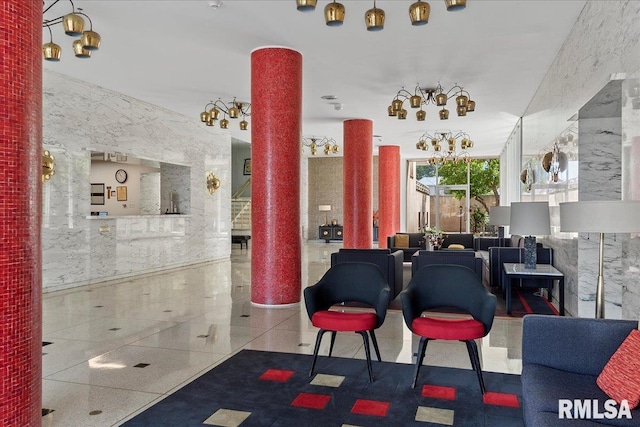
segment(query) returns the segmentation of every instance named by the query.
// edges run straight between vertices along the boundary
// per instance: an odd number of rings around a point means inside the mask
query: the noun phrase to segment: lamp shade
[[[489,225],[493,225],[504,226],[510,224],[510,206],[490,206],[489,209],[490,212],[489,217]]]
[[[551,233],[550,226],[550,218],[548,202],[512,202],[510,209],[510,231],[512,234],[529,235],[548,235]]]
[[[319,205],[318,208],[318,210],[322,212],[326,212],[331,211],[331,205]]]
[[[609,233],[624,233],[640,231],[640,201],[581,201],[577,202],[572,202],[560,203],[560,229],[564,232],[586,232]]]

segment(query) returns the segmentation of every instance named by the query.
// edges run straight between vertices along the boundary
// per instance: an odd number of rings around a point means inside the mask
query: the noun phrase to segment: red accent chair
[[[484,396],[485,389],[477,346],[475,340],[486,336],[492,327],[496,306],[496,297],[485,289],[477,275],[468,267],[456,265],[427,265],[417,271],[404,291],[400,295],[405,323],[412,332],[421,337],[417,353],[414,378],[412,388],[416,386],[419,371],[423,361],[428,341],[436,339],[465,341],[472,367],[476,371],[481,390]],[[422,317],[423,312],[444,307],[452,307],[470,314],[473,318],[458,318]]]
[[[328,331],[332,332],[329,357],[331,356],[337,332],[356,332],[363,337],[365,351],[370,381],[373,381],[368,332],[371,337],[378,360],[382,361],[374,331],[383,324],[386,314],[390,288],[380,268],[374,264],[357,262],[354,263],[342,263],[332,266],[316,284],[304,289],[304,296],[306,309],[313,326],[319,328],[314,349],[313,360],[309,376],[313,375],[319,349],[323,334]],[[359,310],[343,311],[344,306],[339,310],[330,308],[336,305],[352,302],[363,304],[374,309],[375,312]]]

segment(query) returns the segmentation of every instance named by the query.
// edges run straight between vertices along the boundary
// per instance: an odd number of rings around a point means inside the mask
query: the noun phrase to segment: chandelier
[[[430,5],[426,2],[419,0],[409,6],[409,15],[411,24],[415,26],[424,25],[428,23],[430,11]],[[339,3],[334,0],[326,5],[324,9],[325,21],[327,26],[339,26],[343,24],[345,16],[345,8],[343,4]],[[377,8],[375,0],[373,2],[373,8],[368,10],[364,15],[366,27],[368,31],[378,31],[382,30],[384,26],[385,14],[384,10]],[[296,0],[297,6],[297,10],[304,12],[314,11],[317,4],[317,0]],[[455,11],[464,9],[466,6],[466,0],[445,0],[445,4],[448,11]]]
[[[318,148],[324,147],[323,151],[325,155],[336,154],[340,151],[336,141],[332,138],[322,137],[302,137],[302,142],[303,146],[302,151],[304,154],[304,147],[308,147],[310,151],[311,155],[316,155]]]
[[[450,89],[445,92],[439,82],[436,88],[420,87],[419,83],[412,94],[403,88],[396,94],[391,103],[387,108],[388,116],[392,117],[396,117],[400,120],[405,120],[407,116],[407,111],[404,107],[404,102],[408,100],[411,108],[420,108],[416,113],[416,121],[424,121],[426,118],[426,112],[422,107],[432,104],[442,108],[439,112],[439,116],[440,120],[448,120],[450,111],[445,108],[448,100],[455,97],[456,105],[456,112],[458,116],[466,116],[467,113],[475,111],[476,102],[470,99],[469,93],[460,86],[456,84]]]
[[[471,159],[467,150],[473,147],[474,144],[467,133],[460,131],[453,132],[449,131],[437,131],[432,134],[425,132],[416,144],[416,149],[423,151],[428,151],[429,147],[429,141],[434,153],[428,160],[429,164],[436,164],[441,165],[448,162],[459,163],[457,162],[469,163]],[[460,144],[460,151],[456,151],[457,149],[458,139]],[[447,147],[443,150],[443,146]]]
[[[92,29],[92,22],[89,16],[84,13],[81,8],[76,8],[72,0],[68,0],[71,5],[71,13],[47,20],[44,16],[51,8],[62,0],[56,0],[43,10],[43,22],[42,26],[48,29],[50,36],[50,42],[42,44],[42,48],[44,60],[58,62],[61,56],[61,47],[53,41],[51,26],[62,23],[65,34],[75,37],[81,37],[73,42],[72,46],[76,57],[81,58],[89,58],[93,50],[98,50],[100,45],[101,38],[99,34]],[[85,22],[83,16],[89,20],[89,30],[85,30]],[[43,8],[45,3],[43,0]]]
[[[203,112],[200,113],[200,119],[208,126],[214,126],[219,117],[220,113],[222,113],[223,117],[219,122],[220,128],[227,129],[229,124],[227,116],[232,119],[243,118],[239,123],[240,130],[247,130],[249,123],[246,119],[250,114],[249,110],[252,104],[244,102],[238,102],[234,96],[233,101],[226,103],[219,98],[215,101],[211,101],[205,105]]]

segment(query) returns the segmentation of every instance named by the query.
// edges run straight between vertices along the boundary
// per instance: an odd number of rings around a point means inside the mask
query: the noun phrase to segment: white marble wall
[[[588,1],[523,116],[523,159],[527,160],[537,154],[567,127],[568,121],[611,81],[623,78],[638,78],[640,68],[640,2],[631,0],[619,1]],[[625,110],[623,97],[622,124],[612,130],[610,120],[603,112],[612,106],[602,101],[599,106],[592,106],[591,113],[580,117],[579,128],[581,133],[579,141],[580,171],[578,186],[584,200],[590,200],[622,196],[620,176],[628,175],[629,162],[624,158],[619,139],[626,141],[627,136],[640,135],[640,121],[626,116],[635,114]],[[559,233],[544,240],[544,244],[554,248],[556,264],[566,276],[566,307],[569,314],[576,316],[594,317],[594,304],[591,300],[595,283],[593,267],[597,268],[597,249],[594,257],[593,246],[598,237],[592,234],[587,242],[586,236],[574,237]],[[632,235],[630,240],[624,236],[617,236],[615,243],[612,236],[607,236],[605,252],[609,266],[605,278],[605,287],[609,289],[607,296],[606,317],[640,318],[639,266],[638,237]],[[536,201],[546,197],[558,201],[570,200],[570,190],[567,186],[567,194],[545,196],[543,191],[536,195]],[[611,139],[617,140],[615,146],[596,143]],[[616,95],[625,90],[625,80]]]
[[[44,148],[52,152],[56,160],[56,174],[43,187],[43,221],[42,238],[43,260],[43,287],[45,291],[61,289],[178,266],[230,257],[230,172],[231,146],[229,133],[201,125],[197,118],[189,118],[108,90],[49,71],[44,72],[43,134]],[[104,221],[90,218],[89,189],[90,154],[91,150],[122,153],[134,157],[186,166],[192,171],[188,178],[189,216],[184,218],[184,227],[181,233],[171,233],[171,245],[160,245],[154,230],[162,228],[158,219],[141,217],[132,223],[130,219]],[[206,190],[206,172],[213,172],[220,178],[222,186],[213,196]],[[141,231],[136,240],[124,224],[128,221]],[[101,223],[114,221],[117,225],[100,228]]]
[[[142,173],[140,179],[140,214],[145,215],[157,215],[161,213],[160,206],[160,196],[161,192],[160,177],[160,173]]]

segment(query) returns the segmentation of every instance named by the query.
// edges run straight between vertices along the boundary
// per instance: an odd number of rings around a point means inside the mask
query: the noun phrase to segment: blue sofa
[[[609,397],[596,385],[596,379],[610,358],[631,331],[639,326],[637,321],[564,317],[536,315],[526,315],[523,321],[522,354],[523,365],[521,378],[522,382],[522,400],[524,423],[526,427],[566,426],[577,427],[593,427],[602,425],[621,426],[640,426],[640,408],[631,411],[632,418],[587,420],[583,419],[573,420],[559,419],[559,399],[598,399],[602,413],[603,404]]]
[[[412,277],[416,274],[418,270],[427,265],[438,264],[450,264],[466,266],[475,272],[481,282],[482,280],[483,266],[482,259],[476,256],[475,252],[463,250],[442,250],[434,251],[422,250],[415,253],[412,258]]]

